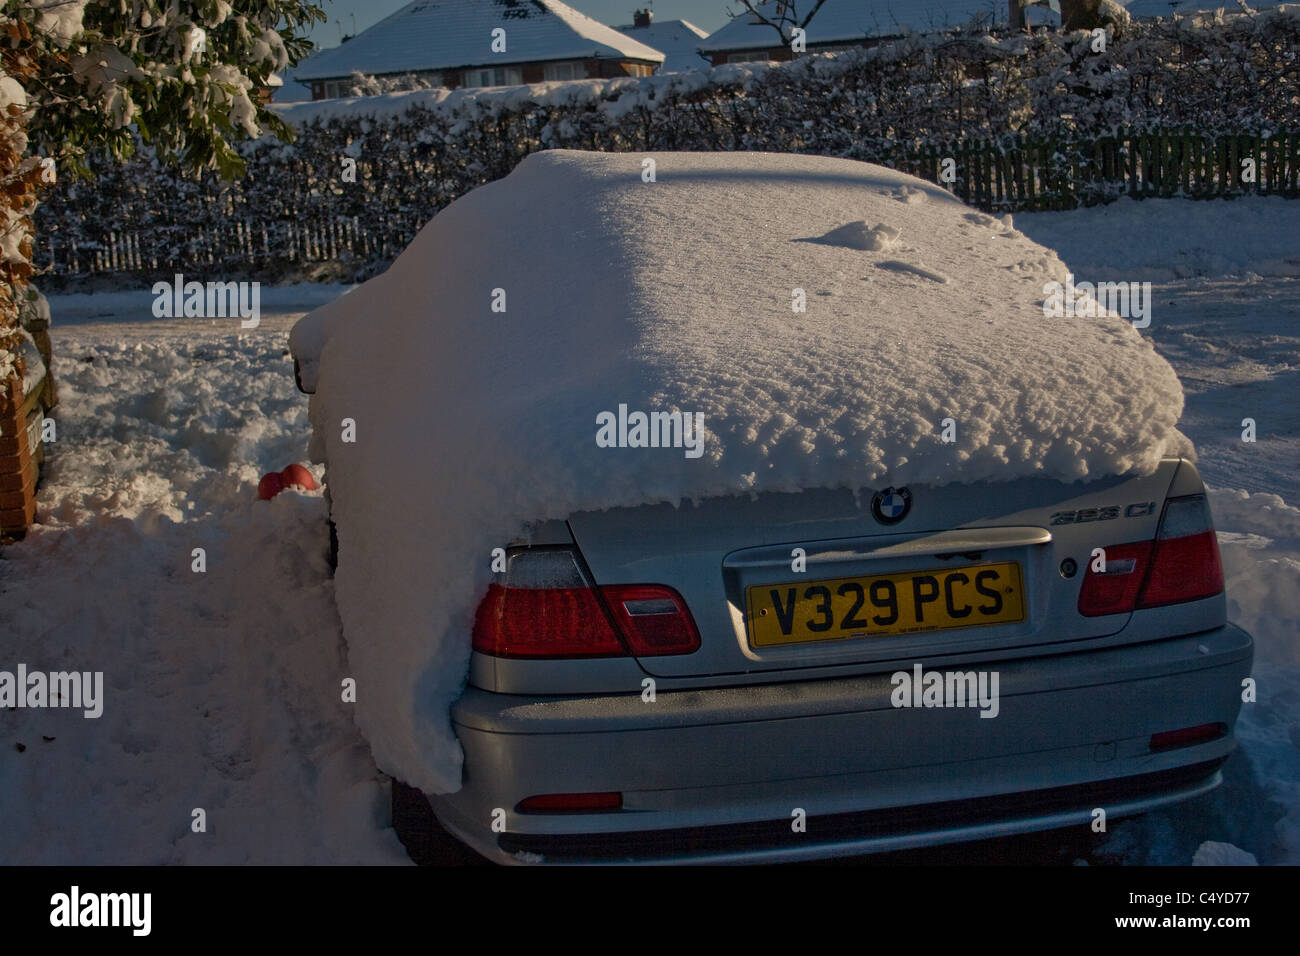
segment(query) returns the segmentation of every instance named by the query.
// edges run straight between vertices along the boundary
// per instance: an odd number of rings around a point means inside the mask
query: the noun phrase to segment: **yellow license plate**
[[[820,581],[756,585],[746,590],[749,643],[757,648],[822,641],[881,637],[1024,621],[1024,597],[1019,563],[1008,562],[949,569],[939,569]]]

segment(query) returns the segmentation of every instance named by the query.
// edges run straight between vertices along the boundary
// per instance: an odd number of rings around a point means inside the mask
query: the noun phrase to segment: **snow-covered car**
[[[356,717],[402,808],[419,791],[448,832],[497,862],[639,862],[800,860],[921,846],[1115,819],[1206,793],[1219,783],[1253,656],[1252,637],[1227,622],[1218,546],[1192,447],[1176,428],[1184,398],[1175,373],[1128,320],[1101,310],[1044,308],[1070,277],[1057,255],[922,180],[851,160],[765,154],[603,154],[558,151],[533,154],[505,179],[476,190],[438,214],[386,273],[299,322],[290,338],[301,388],[312,394],[313,460],[323,461],[337,536],[336,595],[357,690]]]

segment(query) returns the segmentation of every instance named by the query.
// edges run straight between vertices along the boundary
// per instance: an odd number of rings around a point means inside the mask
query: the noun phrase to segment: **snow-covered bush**
[[[436,86],[428,76],[412,73],[396,75],[367,75],[354,69],[349,82],[349,96],[372,96],[418,89],[432,89]]]
[[[6,61],[0,68],[0,173],[4,186],[3,200],[0,204],[0,406],[8,400],[3,386],[15,376],[21,377],[23,373],[20,351],[21,331],[17,319],[22,289],[31,275],[31,214],[34,210],[40,178],[39,161],[27,156],[27,137],[26,130],[27,98],[21,83],[9,71],[17,66]]]

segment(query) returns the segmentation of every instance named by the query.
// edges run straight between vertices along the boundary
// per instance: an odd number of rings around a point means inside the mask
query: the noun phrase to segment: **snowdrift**
[[[1162,455],[1191,453],[1176,427],[1184,399],[1174,371],[1123,318],[1045,318],[1044,284],[1067,281],[1062,261],[1001,221],[971,211],[934,185],[880,167],[829,158],[764,154],[608,154],[556,151],[532,155],[504,180],[479,188],[438,214],[385,274],[300,321],[290,340],[312,398],[313,458],[324,461],[341,548],[335,588],[357,690],[356,716],[382,770],[433,793],[459,788],[461,755],[447,713],[466,677],[473,612],[490,580],[490,552],[516,536],[526,522],[591,509],[749,492],[1046,477],[1067,480],[1151,470]],[[635,411],[704,416],[703,454],[690,458],[679,448],[598,446],[598,416]],[[956,442],[941,441],[945,418],[956,426]],[[645,158],[655,159],[654,182],[643,179]]]

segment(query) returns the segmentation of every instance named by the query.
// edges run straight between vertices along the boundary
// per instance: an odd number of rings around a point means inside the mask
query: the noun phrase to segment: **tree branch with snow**
[[[271,74],[299,61],[311,50],[303,29],[326,18],[319,5],[308,0],[5,0],[0,5],[0,180],[6,184],[0,210],[0,401],[16,371],[20,376],[18,303],[32,274],[32,215],[41,190],[54,180],[55,168],[82,178],[90,176],[89,156],[103,153],[119,161],[132,155],[138,141],[148,144],[160,161],[194,171],[213,169],[230,179],[244,172],[244,161],[233,143],[267,130],[288,139],[292,132],[259,101],[257,91],[268,84]]]

